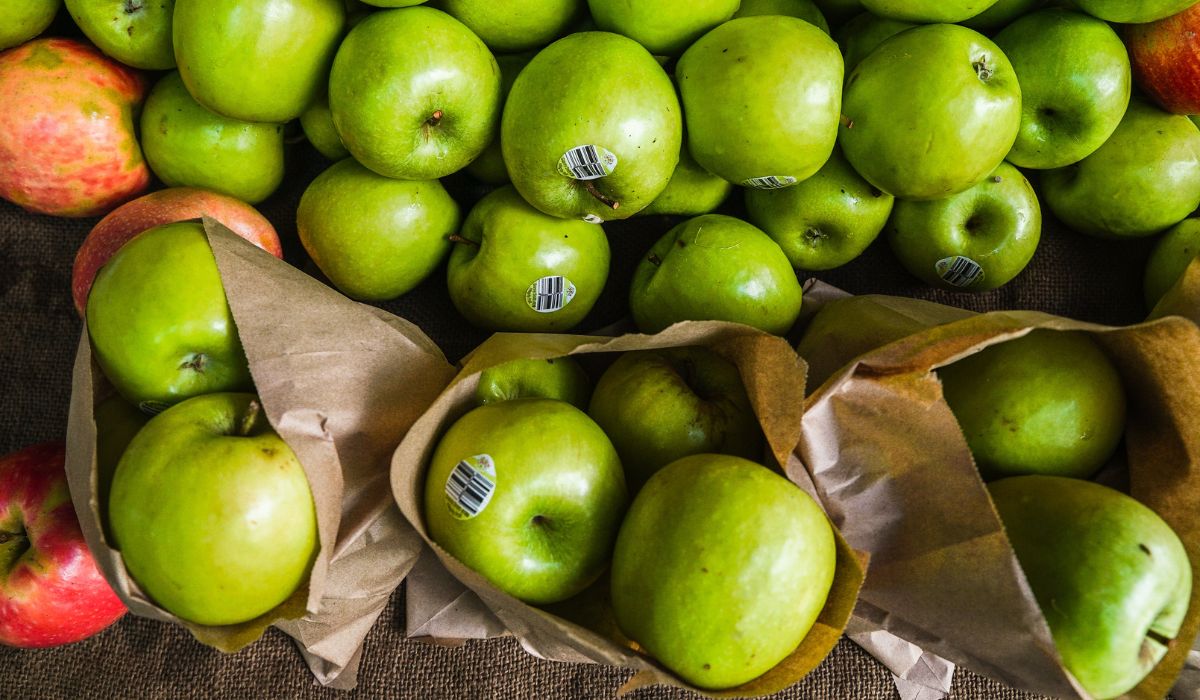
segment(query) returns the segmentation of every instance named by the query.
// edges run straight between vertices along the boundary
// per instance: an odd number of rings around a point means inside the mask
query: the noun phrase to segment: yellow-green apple
[[[1183,11],[1196,3],[1196,0],[1141,0],[1135,3],[1128,0],[1071,0],[1082,10],[1106,21],[1127,24],[1135,24],[1156,21],[1176,14]]]
[[[219,114],[244,121],[284,123],[299,116],[313,102],[328,77],[331,62],[342,36],[345,19],[344,0],[268,0],[248,4],[239,0],[176,0],[173,18],[173,43],[179,70],[190,93],[201,104]]]
[[[814,0],[742,0],[734,18],[750,16],[777,15],[795,17],[808,22],[821,29],[826,35],[830,33],[829,24]]]
[[[551,399],[528,398],[489,404],[470,411],[451,426],[438,443],[427,472],[424,494],[424,514],[430,537],[447,552],[488,579],[496,587],[521,600],[536,604],[551,604],[578,594],[597,579],[607,567],[616,533],[629,500],[620,461],[607,436],[585,413],[565,402]]]
[[[846,22],[838,31],[837,40],[844,56],[845,70],[849,73],[883,42],[896,34],[919,25],[909,22],[881,17],[868,12],[859,15]]]
[[[1052,169],[1078,162],[1100,148],[1116,130],[1129,104],[1132,82],[1129,57],[1119,36],[1107,23],[1084,14],[1063,9],[1051,8],[1027,15],[1015,21],[993,38],[1009,58],[1020,82],[1022,93],[1022,117],[1019,135],[1006,159],[1021,168]]]
[[[1120,696],[1134,688],[1158,664],[1173,641],[1191,645],[1192,639],[1176,640],[1189,606],[1193,575],[1187,552],[1172,528],[1152,510],[1124,493],[1094,482],[1050,476],[1024,476],[1001,480],[988,485],[991,497],[1028,582],[1046,619],[1063,663],[1091,697],[1103,700]]]
[[[464,169],[467,173],[486,184],[501,185],[509,183],[510,179],[503,155],[499,126],[500,114],[498,111],[496,115],[497,125],[493,141]],[[517,77],[534,55],[526,52],[525,54],[499,55],[495,57],[501,73],[501,100],[506,100]]]
[[[454,173],[473,161],[494,138],[501,104],[500,68],[486,45],[457,19],[426,6],[375,12],[353,28],[338,50],[329,79],[329,100],[335,126],[349,152],[366,167],[388,177],[415,180],[431,180]]]
[[[1124,29],[1135,78],[1139,87],[1165,109],[1173,113],[1189,115],[1200,114],[1200,46],[1195,38],[1200,29],[1200,4],[1194,4],[1178,14],[1150,23],[1129,26]]]
[[[463,23],[496,53],[516,53],[541,47],[566,34],[585,12],[584,0],[506,0],[502,3],[491,0],[440,0],[437,6]]]
[[[981,32],[989,33],[1001,29],[1018,18],[1037,9],[1047,1],[1045,0],[999,0],[984,12],[960,23],[966,26]]]
[[[193,99],[176,71],[162,77],[151,91],[141,117],[142,146],[146,159],[154,173],[167,185],[209,189],[252,203],[258,203],[270,196],[281,184],[284,174],[284,145],[283,126],[279,124],[248,122],[226,117],[209,110]]]
[[[844,265],[861,255],[882,231],[892,211],[894,198],[869,184],[849,165],[839,149],[835,149],[829,160],[815,175],[792,187],[780,190],[746,189],[745,199],[749,220],[769,235],[784,251],[793,267],[804,270],[829,270]]]
[[[749,187],[769,189],[787,187],[814,175],[829,158],[837,136],[844,66],[836,43],[816,26],[794,17],[756,16],[729,20],[688,47],[675,69],[684,111],[690,153],[703,168],[727,181]]]
[[[1167,231],[1156,244],[1147,263],[1144,281],[1144,293],[1147,309],[1153,309],[1167,292],[1178,282],[1190,264],[1200,253],[1200,219],[1190,217]]]
[[[94,410],[94,418],[96,426],[96,485],[97,503],[102,504],[100,515],[106,534],[111,537],[106,508],[111,490],[112,483],[117,466],[127,447],[148,420],[149,416],[118,395],[114,394],[97,405]]]
[[[217,266],[202,226],[197,223],[176,223],[155,227],[136,236],[116,252],[97,274],[87,301],[86,320],[95,356],[106,376],[124,397],[150,413],[198,394],[243,389],[252,384],[247,362],[224,292]]]
[[[147,87],[140,74],[109,59],[90,46],[68,39],[39,39],[0,54],[0,196],[28,210],[53,216],[82,217],[101,215],[144,191],[151,178],[135,135],[135,120]]]
[[[87,37],[106,54],[129,66],[150,70],[167,70],[176,66],[172,40],[172,18],[174,10],[174,0],[65,0],[66,7],[74,21]]]
[[[33,446],[0,458],[0,644],[24,648],[44,648],[80,641],[108,627],[125,613],[127,609],[105,581],[87,547],[68,490],[65,468],[65,448],[60,442]]]
[[[328,101],[327,91],[322,91],[300,116],[301,127],[308,141],[325,158],[335,161],[343,159],[349,155],[334,124]]]
[[[697,163],[686,146],[681,149],[679,161],[665,190],[647,207],[641,211],[640,215],[666,215],[695,216],[711,212],[720,207],[730,195],[734,186],[725,180],[709,172]]]
[[[1102,349],[1083,333],[1039,330],[1017,339],[995,345],[938,370],[946,401],[956,417],[985,480],[1030,474],[1083,478],[1091,476],[1113,455],[1125,431],[1126,400],[1120,376]]]
[[[796,321],[801,307],[802,289],[786,255],[772,239],[753,225],[729,216],[710,214],[684,221],[664,235],[642,259],[635,271],[631,285],[630,302],[633,317],[639,329],[647,333],[656,333],[677,322],[689,320],[717,320],[741,323],[779,335],[786,333]]]
[[[563,218],[584,218],[593,222],[628,218],[645,208],[666,188],[679,159],[682,137],[681,110],[674,85],[654,57],[636,42],[613,33],[585,32],[569,35],[539,52],[515,80],[504,109],[501,124],[501,143],[504,161],[514,186],[529,203],[545,213]]]
[[[525,398],[543,398],[563,401],[584,410],[591,394],[591,380],[579,362],[569,357],[515,360],[488,368],[481,373],[475,396],[476,403],[480,405]]]
[[[394,180],[375,174],[350,157],[331,166],[311,183],[302,196],[297,214],[297,230],[302,244],[314,262],[338,289],[352,298],[371,301],[389,300],[405,294],[434,272],[451,250],[450,235],[455,234],[461,220],[458,206],[437,180],[423,181]]]
[[[1172,115],[1135,97],[1131,102],[1121,123],[1107,142],[1091,155],[1076,164],[1042,173],[1040,181],[1042,195],[1050,210],[1070,228],[1086,234],[1115,238],[1130,238],[1152,235],[1179,223],[1200,206],[1200,129],[1186,117]]]
[[[625,35],[635,40],[655,55],[677,55],[708,31],[730,19],[739,6],[739,0],[662,0],[652,3],[623,0],[588,0],[592,18],[600,29]]]
[[[230,196],[195,188],[168,188],[142,196],[115,209],[98,222],[82,243],[75,258],[72,273],[72,294],[77,311],[84,316],[88,295],[97,272],[121,246],[138,234],[153,227],[207,216],[216,220],[258,247],[281,259],[283,254],[278,234],[271,223],[253,207]]]
[[[898,34],[885,41],[852,70],[846,82],[840,143],[848,160],[864,178],[883,191],[905,199],[937,199],[961,192],[977,184],[1000,165],[1016,140],[1021,120],[1021,90],[1010,61],[994,43],[975,31],[955,25],[939,24],[915,28]]]
[[[609,242],[601,224],[549,216],[528,205],[510,185],[486,195],[468,214],[460,234],[451,238],[455,243],[447,268],[448,291],[453,304],[472,325],[491,330],[531,332],[567,331],[580,323],[598,300],[608,278],[610,258]]]
[[[360,0],[364,3],[376,7],[390,8],[407,7],[423,4],[428,0]]]
[[[694,686],[716,690],[740,685],[764,674],[793,652],[812,628],[828,598],[835,574],[836,548],[832,527],[820,506],[795,485],[757,463],[726,455],[696,455],[677,460],[657,473],[637,495],[621,527],[613,556],[612,604],[620,629],[663,665]]]
[[[863,6],[871,12],[882,17],[919,23],[956,23],[969,19],[990,8],[998,0],[861,0]]]
[[[17,46],[38,36],[51,24],[59,8],[62,4],[62,0],[29,0],[22,2],[9,2],[0,11],[0,15],[3,19],[0,23],[0,50]]]
[[[1041,236],[1042,215],[1034,188],[1018,169],[1004,162],[990,177],[966,191],[943,199],[930,201],[898,201],[887,226],[890,245],[897,257],[910,273],[931,285],[947,289],[980,292],[1000,288],[1022,272],[1035,255]]]
[[[682,457],[704,453],[728,454],[750,459],[761,459],[763,452],[763,435],[737,367],[708,348],[693,346],[625,353],[607,369],[598,381],[589,406],[589,414],[611,439],[624,466],[627,480],[634,492],[660,469]]]
[[[317,518],[306,472],[286,442],[271,427],[254,394],[219,393],[191,398],[152,418],[131,442],[118,464],[107,509],[115,542],[133,579],[159,606],[189,622],[206,625],[231,625],[254,619],[287,600],[306,580],[317,549]]]

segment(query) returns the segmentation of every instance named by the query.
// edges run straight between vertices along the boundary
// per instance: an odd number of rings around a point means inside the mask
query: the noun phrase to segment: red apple
[[[106,57],[93,47],[68,39],[38,39],[0,54],[0,197],[34,212],[71,217],[100,215],[145,190],[151,179],[135,135],[134,117],[147,91],[142,75]]]
[[[95,226],[83,242],[75,259],[72,276],[72,291],[75,305],[81,317],[85,312],[87,297],[97,272],[122,245],[138,234],[156,226],[208,216],[220,222],[250,242],[277,257],[282,258],[283,252],[277,232],[269,221],[250,205],[230,196],[196,188],[177,187],[153,192],[123,205],[110,213]]]
[[[101,575],[85,543],[68,490],[64,464],[65,452],[62,443],[47,443],[0,458],[0,644],[28,648],[48,647],[79,641],[93,635],[112,624],[127,610]]]
[[[1200,114],[1200,39],[1200,2],[1178,14],[1151,23],[1128,25],[1124,31],[1129,51],[1135,80],[1142,89],[1169,112],[1186,115]]]

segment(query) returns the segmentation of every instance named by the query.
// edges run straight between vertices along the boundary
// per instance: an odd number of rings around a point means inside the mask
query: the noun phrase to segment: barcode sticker
[[[568,151],[559,159],[558,168],[560,174],[578,180],[586,181],[599,179],[610,175],[617,167],[617,156],[610,151],[600,146],[594,145],[581,145]]]
[[[797,178],[790,176],[769,176],[765,177],[758,177],[745,180],[741,183],[743,187],[755,189],[768,190],[783,189],[791,186],[797,184]]]
[[[146,414],[153,416],[161,413],[171,406],[171,404],[165,402],[154,400],[147,400],[139,403],[138,406],[139,410]]]
[[[462,460],[452,470],[446,482],[445,489],[449,511],[456,519],[471,519],[480,514],[489,504],[495,491],[497,481],[494,461],[490,455],[482,454]]]
[[[955,287],[968,287],[984,279],[984,270],[976,261],[964,256],[952,256],[938,261],[935,265],[936,272],[943,281]]]
[[[526,295],[526,302],[534,310],[539,313],[554,313],[566,307],[573,299],[577,291],[575,286],[568,278],[561,276],[546,276],[535,281],[528,289]]]

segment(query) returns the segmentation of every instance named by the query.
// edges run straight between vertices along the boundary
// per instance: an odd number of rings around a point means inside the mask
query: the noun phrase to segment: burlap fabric
[[[238,655],[224,656],[195,642],[180,628],[129,617],[90,641],[56,650],[22,651],[0,648],[0,698],[334,697],[340,694],[317,686],[289,640],[275,631]],[[72,256],[95,220],[70,221],[30,215],[0,201],[0,454],[36,442],[64,437],[71,370],[80,324],[71,304],[70,279]],[[916,296],[981,311],[1010,308],[1033,309],[1108,324],[1133,323],[1144,317],[1140,290],[1142,269],[1150,247],[1148,242],[1119,243],[1076,236],[1050,220],[1037,257],[1026,273],[1002,290],[979,296],[932,291],[906,275],[882,240],[854,264],[819,278],[855,293],[883,293]],[[362,697],[576,699],[611,697],[628,675],[620,670],[544,662],[527,657],[513,640],[472,643],[451,650],[403,640],[403,610],[398,593],[367,639],[358,690],[348,694]],[[844,641],[821,668],[779,698],[880,700],[897,696],[888,672],[850,642]],[[384,307],[420,325],[456,361],[487,336],[461,322],[446,294],[444,276],[438,274],[411,294]],[[582,330],[601,329],[626,315],[626,289],[637,259],[673,221],[655,217],[609,227],[614,263],[608,289]],[[305,145],[293,147],[290,176],[284,188],[261,207],[281,233],[289,261],[312,271],[295,236],[294,212],[304,186],[328,164]],[[952,698],[984,700],[1030,698],[961,670],[955,680]],[[637,699],[684,697],[683,691],[651,689],[634,693]],[[447,183],[467,205],[477,195],[465,181]],[[729,210],[739,211],[741,202],[732,201]]]

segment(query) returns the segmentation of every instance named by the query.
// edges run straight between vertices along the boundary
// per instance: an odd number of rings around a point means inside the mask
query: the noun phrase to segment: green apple
[[[918,23],[955,23],[969,19],[990,8],[998,0],[861,0],[862,5],[871,12],[882,17]]]
[[[113,395],[97,405],[94,410],[94,418],[96,426],[96,445],[95,449],[97,502],[101,505],[102,522],[107,536],[111,537],[111,531],[108,523],[107,506],[116,469],[129,444],[149,419],[145,413],[118,395]]]
[[[836,28],[851,18],[863,12],[864,8],[860,0],[813,0],[831,26]]]
[[[904,31],[888,39],[853,69],[847,78],[840,141],[848,161],[873,185],[901,199],[939,199],[971,188],[998,167],[1015,142],[1021,122],[1021,92],[1013,67],[1000,49],[983,35],[962,26],[937,24]]]
[[[494,138],[501,105],[500,69],[486,45],[463,24],[442,12],[424,6],[372,13],[351,31],[338,51],[329,80],[329,100],[334,122],[347,149],[359,162],[379,174],[399,179],[432,180],[457,172],[475,159]]]
[[[1117,129],[1103,146],[1079,163],[1044,172],[1041,177],[1042,195],[1052,212],[1069,227],[1079,232],[1103,237],[1130,238],[1152,235],[1179,223],[1200,206],[1200,129],[1185,117],[1169,114],[1139,99],[1134,99]]]
[[[880,17],[870,13],[862,13],[845,23],[838,32],[837,41],[843,53],[846,71],[850,72],[881,44],[893,36],[918,25],[908,22]]]
[[[711,29],[730,19],[739,6],[739,0],[660,0],[656,2],[632,2],[628,0],[588,0],[592,18],[601,30],[615,32],[632,38],[655,55],[677,55]]]
[[[584,412],[560,400],[530,398],[495,403],[475,408],[453,424],[437,444],[425,481],[424,514],[430,537],[445,550],[510,595],[535,605],[561,601],[583,591],[605,571],[628,498],[619,458],[605,434]]]
[[[1134,688],[1160,662],[1172,640],[1190,644],[1192,639],[1175,640],[1187,612],[1192,588],[1192,569],[1187,552],[1174,531],[1154,511],[1121,492],[1093,482],[1049,476],[1026,476],[1001,480],[989,485],[991,497],[1031,588],[1043,613],[1065,666],[1090,696],[1101,700],[1118,697]]]
[[[362,3],[376,7],[390,8],[409,7],[423,4],[428,0],[361,0]]]
[[[1167,292],[1178,282],[1190,264],[1200,253],[1200,219],[1189,218],[1167,231],[1156,244],[1147,264],[1144,281],[1144,291],[1147,308],[1153,309]]]
[[[311,105],[300,115],[300,123],[305,136],[315,149],[327,159],[337,161],[345,158],[350,154],[342,142],[334,124],[328,102],[327,93],[323,91]]]
[[[981,32],[993,32],[1006,26],[1018,18],[1035,10],[1044,4],[1047,0],[998,0],[996,3],[982,13],[962,22],[963,25]]]
[[[176,0],[173,16],[173,42],[179,69],[189,91],[204,107],[229,117],[247,121],[284,123],[299,116],[314,101],[325,82],[345,24],[344,0],[273,0],[251,3],[236,0]]]
[[[697,163],[686,146],[681,149],[679,161],[665,190],[647,207],[640,212],[641,215],[667,215],[696,216],[714,211],[724,203],[731,193],[734,186],[725,180],[710,173]]]
[[[23,0],[15,2],[7,2],[0,11],[0,50],[10,48],[24,43],[36,37],[49,27],[62,3],[62,0]]]
[[[938,370],[946,401],[956,416],[984,480],[1031,474],[1083,478],[1091,476],[1112,457],[1125,431],[1126,402],[1120,376],[1100,346],[1083,333],[1037,330],[1025,336],[993,346]]]
[[[283,126],[278,124],[245,122],[216,114],[196,102],[188,92],[178,72],[172,72],[160,79],[148,96],[141,115],[141,144],[144,155],[153,172],[167,185],[194,187],[216,191],[253,204],[261,202],[278,189],[285,175]]]
[[[1007,159],[1019,167],[1039,169],[1058,168],[1080,161],[1101,147],[1119,126],[1129,104],[1132,82],[1129,56],[1119,36],[1107,23],[1077,12],[1052,8],[1021,17],[993,38],[1010,59],[1022,88],[1022,119],[1019,135]]]
[[[990,177],[966,191],[938,201],[897,201],[888,226],[889,242],[897,257],[909,272],[931,285],[947,289],[980,292],[999,288],[1010,281],[1026,268],[1036,252],[1041,237],[1042,215],[1034,188],[1021,172],[1008,163],[1003,163]]]
[[[583,14],[585,6],[583,0],[506,0],[499,2],[492,0],[440,0],[437,6],[463,23],[494,51],[500,53],[522,52],[544,46],[567,33]]]
[[[694,346],[624,353],[605,372],[596,385],[588,412],[611,439],[625,469],[626,478],[634,491],[659,470],[684,456],[705,453],[729,454],[750,459],[761,459],[763,452],[763,435],[737,367],[708,348]]]
[[[511,187],[505,187],[488,194],[471,210],[463,226],[448,264],[448,289],[453,304],[472,325],[491,330],[534,332],[561,332],[578,326],[598,300],[608,278],[610,257],[609,243],[602,225],[549,216],[533,208]]]
[[[792,17],[758,16],[729,20],[694,43],[680,58],[675,72],[685,114],[689,152],[704,169],[730,182],[756,188],[777,188],[789,186],[814,175],[829,158],[837,136],[843,76],[843,60],[835,42],[812,24]]]
[[[172,42],[172,18],[175,0],[65,0],[66,7],[76,24],[91,41],[105,53],[123,63],[140,69],[163,70],[174,68],[176,63]]]
[[[680,156],[682,133],[681,110],[674,86],[655,58],[633,40],[601,31],[571,34],[538,53],[516,79],[503,112],[501,134],[503,157],[514,186],[531,205],[552,216],[600,221],[628,218],[645,208],[667,187]]]
[[[558,358],[514,360],[488,368],[481,373],[475,396],[476,403],[480,405],[526,398],[543,398],[563,401],[581,409],[586,408],[591,392],[591,380],[579,362],[567,356]]]
[[[467,173],[486,184],[501,185],[509,183],[510,179],[504,160],[498,126],[493,140],[465,169]],[[533,54],[496,55],[501,77],[501,101],[506,100],[517,77],[532,58]],[[497,124],[501,115],[497,113]]]
[[[1194,4],[1197,0],[1139,0],[1135,1],[1125,0],[1071,0],[1082,10],[1105,21],[1130,24],[1151,22],[1177,14]]]
[[[720,455],[695,455],[676,461],[657,473],[637,495],[619,532],[613,557],[612,604],[620,629],[666,667],[692,685],[712,690],[738,686],[767,672],[794,651],[812,628],[825,604],[835,576],[836,546],[832,528],[820,506],[799,488],[767,468],[740,458]]]
[[[793,267],[804,270],[829,270],[846,264],[861,255],[882,231],[892,211],[894,198],[870,185],[847,162],[839,149],[835,149],[829,160],[816,175],[792,187],[780,190],[746,189],[745,199],[750,221],[768,234],[784,251]]]
[[[461,217],[458,206],[438,181],[409,181],[395,180],[375,174],[352,159],[348,158],[331,166],[311,183],[302,196],[297,214],[297,230],[302,244],[314,262],[338,289],[348,296],[359,300],[380,301],[392,299],[408,292],[433,273],[450,252],[449,236],[457,232]]]
[[[305,472],[291,449],[270,426],[254,395],[221,393],[197,397],[172,407],[151,420],[133,439],[117,467],[108,508],[115,543],[133,580],[161,607],[185,620],[202,625],[230,625],[252,620],[284,602],[306,581],[317,547],[317,523],[313,499]]]
[[[710,214],[688,220],[673,228],[654,245],[635,270],[630,290],[630,304],[635,323],[644,333],[656,333],[677,322],[689,320],[716,320],[742,323],[778,335],[786,333],[795,323],[801,307],[802,288],[785,254],[769,236],[750,224],[729,216]]]
[[[829,24],[813,0],[742,0],[738,11],[734,14],[734,18],[750,16],[775,15],[796,17],[816,26],[826,33],[830,33]]]
[[[198,394],[244,389],[252,385],[248,365],[226,298],[217,266],[202,226],[197,223],[178,223],[151,228],[124,244],[98,272],[87,299],[86,318],[93,351],[102,371],[124,397],[149,413]]]

